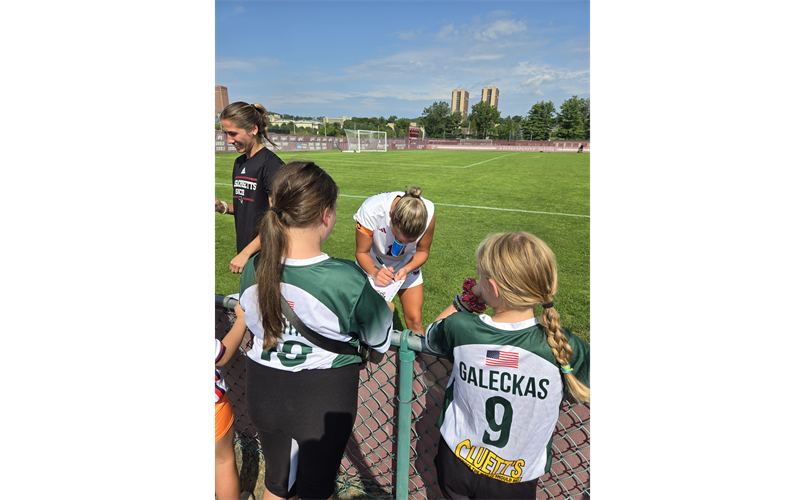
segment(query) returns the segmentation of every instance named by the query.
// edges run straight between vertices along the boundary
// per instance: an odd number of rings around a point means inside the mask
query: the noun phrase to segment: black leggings
[[[352,432],[357,412],[359,374],[360,364],[354,364],[334,369],[303,370],[299,372],[287,372],[263,366],[249,358],[247,365],[246,394],[250,420],[257,430],[266,463],[265,487],[274,495],[288,499],[295,494],[301,499],[326,499],[335,491],[335,480],[345,448]],[[295,446],[292,439],[298,447],[298,461],[292,459]]]

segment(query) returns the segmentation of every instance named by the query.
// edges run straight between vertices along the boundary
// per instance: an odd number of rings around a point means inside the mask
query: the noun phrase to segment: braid
[[[560,317],[557,311],[552,307],[544,309],[539,321],[545,327],[546,335],[546,339],[553,353],[556,360],[559,365],[568,365],[572,361],[573,351],[564,334],[560,325]],[[572,396],[579,402],[590,402],[590,390],[576,378],[573,373],[563,374],[562,375],[565,385]]]
[[[569,364],[572,358],[573,352],[564,335],[561,329],[558,311],[557,313],[554,308],[544,309],[539,322],[546,327],[547,340],[557,362],[561,365]]]

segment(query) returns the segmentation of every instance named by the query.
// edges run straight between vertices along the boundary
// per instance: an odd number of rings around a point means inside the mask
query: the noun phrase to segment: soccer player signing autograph
[[[353,217],[356,222],[356,262],[374,281],[376,288],[388,286],[392,281],[402,282],[398,293],[403,310],[404,319],[408,329],[415,333],[424,333],[422,321],[422,306],[424,301],[423,282],[421,267],[428,259],[434,233],[434,204],[421,196],[422,188],[406,186],[406,191],[381,193],[367,198]]]

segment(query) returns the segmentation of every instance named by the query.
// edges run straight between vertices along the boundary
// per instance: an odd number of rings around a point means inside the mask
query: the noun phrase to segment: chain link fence
[[[386,499],[444,499],[438,486],[434,461],[439,441],[438,419],[452,366],[447,359],[429,351],[422,345],[421,338],[394,331],[391,349],[383,355],[374,353],[374,357],[360,372],[359,408],[353,432],[342,459],[338,488],[340,498],[356,497]],[[590,473],[589,453],[590,445],[590,404],[576,404],[564,399],[560,411],[560,416],[554,432],[552,467],[550,473],[540,477],[537,499],[589,499]],[[225,379],[230,389],[228,395],[233,407],[239,444],[244,455],[262,455],[256,430],[250,422],[246,405],[246,358],[240,354],[225,369]],[[222,339],[234,322],[234,301],[216,294],[216,337]],[[248,331],[241,348],[247,350],[252,348],[251,335]],[[397,458],[404,455],[406,447],[408,451],[407,468],[405,462],[398,462]]]

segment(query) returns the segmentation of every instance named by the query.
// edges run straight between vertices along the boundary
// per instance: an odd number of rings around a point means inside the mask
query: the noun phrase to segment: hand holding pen
[[[393,267],[391,268],[387,267],[379,257],[375,257],[381,267],[378,271],[374,279],[377,285],[385,286],[395,281],[395,273]]]

